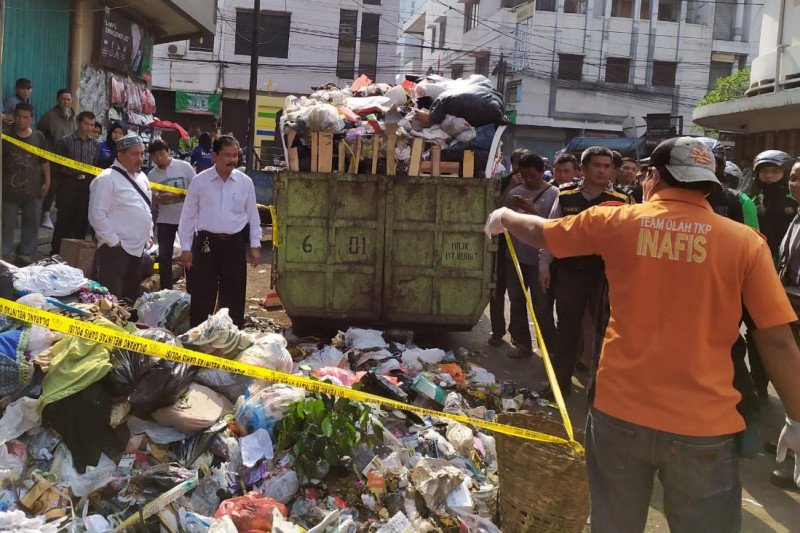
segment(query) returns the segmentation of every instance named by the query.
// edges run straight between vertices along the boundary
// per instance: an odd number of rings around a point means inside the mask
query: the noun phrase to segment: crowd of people
[[[793,330],[799,319],[785,292],[800,284],[799,226],[800,164],[783,151],[768,150],[755,157],[750,195],[737,191],[743,172],[726,158],[723,146],[713,139],[684,137],[662,142],[646,161],[627,160],[606,149],[593,146],[582,153],[580,163],[568,153],[555,158],[551,182],[544,181],[545,164],[540,156],[521,149],[512,154],[512,173],[503,185],[503,207],[492,213],[486,223],[487,235],[509,232],[563,396],[573,393],[572,373],[581,360],[589,367],[589,401],[591,405],[586,434],[587,466],[592,501],[592,531],[643,531],[656,474],[664,488],[664,512],[673,531],[738,531],[741,526],[741,486],[737,459],[754,457],[760,448],[757,435],[759,396],[765,397],[770,379],[784,404],[787,421],[775,446],[779,462],[794,452],[795,469],[773,471],[773,482],[787,488],[800,487],[800,352]],[[497,275],[501,283],[492,307],[492,344],[501,344],[505,331],[502,303],[505,283],[511,303],[509,332],[516,348],[513,357],[528,357],[532,348],[522,290],[507,248]],[[747,341],[740,334],[742,321],[747,327]],[[553,398],[548,388],[540,394]]]
[[[8,135],[23,142],[85,164],[105,169],[97,176],[70,167],[52,163],[12,143],[3,142],[2,259],[22,267],[33,263],[38,245],[40,226],[53,229],[51,255],[59,253],[63,239],[93,239],[97,244],[95,279],[118,297],[133,301],[140,294],[144,260],[155,239],[157,243],[161,289],[173,289],[172,263],[175,257],[186,270],[187,289],[191,296],[191,326],[197,325],[213,313],[217,300],[228,309],[235,324],[243,326],[247,258],[254,267],[260,262],[261,231],[253,181],[237,168],[242,164],[242,150],[233,135],[215,136],[197,131],[180,146],[190,154],[191,163],[178,158],[163,139],[152,139],[146,147],[143,139],[120,122],[109,123],[102,143],[103,126],[91,111],[74,112],[71,93],[66,89],[58,90],[56,105],[35,122],[35,112],[30,100],[32,85],[28,79],[18,79],[15,94],[3,102],[3,122]],[[152,190],[151,183],[188,190],[186,195]],[[146,176],[142,171],[146,151],[154,165]],[[54,200],[57,208],[54,224],[49,213]],[[20,242],[14,241],[16,227],[20,229]],[[176,237],[181,251],[175,254]]]

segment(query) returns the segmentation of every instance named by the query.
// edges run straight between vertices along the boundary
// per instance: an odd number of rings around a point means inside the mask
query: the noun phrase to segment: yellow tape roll
[[[491,431],[536,441],[568,445],[577,453],[583,454],[583,447],[577,442],[521,428],[423,408],[325,382],[317,381],[304,377],[263,368],[158,342],[128,333],[119,332],[105,327],[30,307],[5,299],[0,299],[0,313],[24,322],[38,325],[55,331],[111,346],[173,361],[285,384],[314,392],[341,397],[360,402],[376,404],[386,408],[409,411],[421,415],[456,421]]]

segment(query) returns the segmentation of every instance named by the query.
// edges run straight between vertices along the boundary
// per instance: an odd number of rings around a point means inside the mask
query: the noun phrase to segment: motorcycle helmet
[[[730,161],[727,161],[725,165],[724,173],[727,178],[732,182],[731,184],[732,188],[737,188],[744,178],[743,174],[741,170],[737,165]]]
[[[712,152],[716,160],[720,161],[724,163],[726,160],[726,154],[725,147],[719,140],[708,137],[699,137],[697,139],[707,146]]]
[[[778,150],[767,150],[758,154],[754,160],[753,167],[754,172],[758,175],[759,168],[765,165],[770,164],[778,166],[783,168],[785,172],[790,171],[794,160],[790,155],[785,152]]]

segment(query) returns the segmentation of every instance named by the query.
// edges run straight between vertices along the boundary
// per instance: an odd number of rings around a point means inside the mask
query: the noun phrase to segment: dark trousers
[[[143,261],[142,255],[134,256],[129,254],[120,246],[113,247],[103,244],[97,249],[97,281],[108,288],[110,292],[119,298],[126,298],[134,300],[141,294],[141,288]]]
[[[505,297],[507,289],[506,268],[507,246],[502,235],[499,240],[495,266],[496,284],[494,293],[489,305],[491,328],[491,335],[498,338],[503,336],[506,332],[505,313]]]
[[[62,238],[85,239],[89,226],[88,220],[89,190],[90,179],[79,180],[74,178],[62,176],[58,182],[57,202],[58,214],[53,233],[51,254],[59,253]],[[45,209],[43,205],[43,213]]]
[[[747,342],[747,351],[751,377],[756,390],[766,391],[769,383],[769,378],[766,373],[753,338],[752,333],[756,328],[755,324],[746,309],[743,315],[743,320],[747,328],[746,340]]]
[[[51,172],[51,184],[47,194],[46,194],[42,200],[42,213],[49,212],[51,208],[56,195],[56,189],[60,180],[59,179],[58,172]]]
[[[531,331],[525,294],[521,285],[513,263],[509,257],[506,261],[506,273],[510,305],[510,313],[509,330],[514,344],[528,349],[532,346]],[[552,311],[548,314],[546,295],[538,282],[538,265],[530,265],[520,264],[520,268],[525,285],[525,289],[530,291],[534,314],[541,330],[543,339],[549,351],[553,351],[556,334]]]
[[[607,285],[603,270],[589,269],[565,268],[556,266],[555,282],[553,288],[556,302],[557,326],[554,368],[562,393],[569,396],[571,389],[571,380],[575,364],[579,356],[579,344],[582,319],[587,306],[595,323],[595,351],[599,354],[608,319],[604,309],[607,304]],[[593,354],[593,360],[597,360],[597,355]]]
[[[220,308],[228,308],[231,319],[237,326],[242,327],[243,323],[246,283],[246,275],[248,239],[249,230],[247,226],[243,230],[236,234],[221,238],[205,232],[200,232],[194,236],[192,248],[192,266],[187,275],[187,290],[191,296],[190,315],[190,323],[193,327],[205,321],[215,310],[218,302]]]
[[[161,289],[173,289],[172,265],[173,260],[173,248],[178,225],[174,224],[158,223],[156,225],[159,250],[158,256],[160,284]]]

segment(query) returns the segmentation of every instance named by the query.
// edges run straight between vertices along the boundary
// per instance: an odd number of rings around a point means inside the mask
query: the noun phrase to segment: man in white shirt
[[[90,183],[89,221],[95,232],[98,241],[97,260],[97,281],[108,288],[111,293],[121,298],[135,299],[141,291],[142,267],[142,256],[152,242],[151,192],[148,179],[140,170],[144,160],[144,143],[138,135],[127,135],[117,141],[117,157],[112,166],[101,173]]]
[[[228,308],[233,322],[239,326],[243,325],[246,282],[247,251],[248,247],[252,266],[256,268],[261,258],[261,230],[253,181],[245,174],[236,169],[240,146],[233,136],[223,135],[213,141],[212,158],[214,166],[198,174],[190,184],[181,215],[178,232],[182,250],[181,261],[187,271],[187,289],[191,296],[190,321],[192,327],[207,319],[217,305]]]
[[[158,256],[160,283],[161,289],[173,289],[172,266],[173,248],[184,201],[184,195],[160,191],[154,193],[154,203],[159,206],[156,222],[156,232],[159,248]],[[193,167],[186,161],[175,159],[171,156],[169,146],[162,139],[157,139],[151,142],[148,149],[155,166],[148,175],[149,181],[187,190],[195,173]]]

